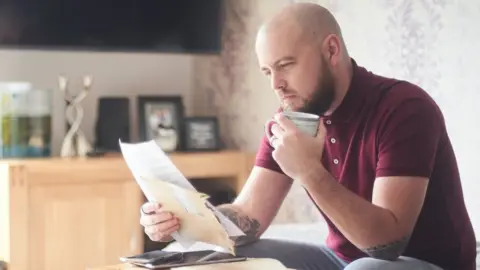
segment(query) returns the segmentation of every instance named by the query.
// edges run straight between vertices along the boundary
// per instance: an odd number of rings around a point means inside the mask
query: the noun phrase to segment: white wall
[[[194,56],[175,54],[145,54],[89,52],[47,51],[0,50],[0,81],[29,81],[36,87],[44,89],[51,89],[54,93],[53,124],[53,154],[58,154],[62,139],[65,131],[64,108],[64,103],[57,86],[58,75],[62,73],[70,77],[72,86],[80,87],[83,74],[90,74],[94,76],[94,82],[92,90],[88,97],[83,102],[85,113],[82,129],[91,143],[94,138],[94,126],[96,118],[97,97],[102,96],[126,96],[133,97],[138,94],[179,94],[183,96],[186,112],[190,114],[193,68],[192,62]],[[136,107],[133,107],[132,112],[136,113]],[[136,126],[135,114],[132,117]]]

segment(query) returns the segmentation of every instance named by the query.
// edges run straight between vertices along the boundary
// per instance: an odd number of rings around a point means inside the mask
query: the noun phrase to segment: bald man
[[[257,35],[256,50],[261,71],[269,78],[272,88],[282,103],[278,111],[287,110],[299,111],[321,115],[321,122],[317,137],[311,137],[297,130],[294,124],[280,114],[275,114],[271,141],[264,136],[252,171],[243,190],[232,204],[223,205],[218,208],[233,220],[247,235],[236,240],[238,254],[253,257],[269,257],[278,259],[290,268],[330,270],[345,269],[391,270],[408,269],[428,270],[449,269],[475,270],[475,235],[464,203],[460,179],[455,157],[440,109],[424,90],[410,83],[376,75],[359,66],[348,54],[339,26],[330,12],[319,5],[302,3],[287,6],[261,27]],[[327,221],[330,231],[325,245],[319,246],[310,244],[259,238],[271,223],[294,180],[301,184]],[[169,240],[169,235],[181,226],[173,215],[162,211],[159,205],[147,204],[142,207],[142,223],[151,240],[162,241]]]

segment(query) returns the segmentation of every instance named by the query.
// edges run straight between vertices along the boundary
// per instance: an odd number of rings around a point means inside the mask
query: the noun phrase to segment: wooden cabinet
[[[0,162],[0,259],[7,262],[10,270],[79,270],[92,266],[116,264],[120,256],[143,252],[143,233],[139,221],[140,216],[139,208],[143,201],[143,196],[121,156],[98,158],[7,160]],[[252,155],[239,152],[220,152],[215,153],[175,154],[170,155],[173,162],[187,178],[224,178],[237,192],[241,189],[252,167]]]

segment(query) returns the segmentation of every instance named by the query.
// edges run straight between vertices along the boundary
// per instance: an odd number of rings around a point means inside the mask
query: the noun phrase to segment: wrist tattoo
[[[394,260],[398,258],[402,254],[406,247],[409,241],[410,236],[406,236],[396,241],[363,249],[362,251],[367,254],[371,257],[379,259],[388,260]]]
[[[239,246],[243,245],[248,244],[257,240],[260,228],[260,223],[255,219],[251,218],[243,213],[232,205],[222,205],[217,207],[219,211],[223,213],[227,217],[243,231],[245,235],[236,237],[233,239],[231,239],[235,241],[235,246]]]

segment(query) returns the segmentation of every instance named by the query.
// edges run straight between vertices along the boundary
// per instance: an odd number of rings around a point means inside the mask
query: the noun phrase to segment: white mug
[[[300,112],[287,111],[281,112],[281,114],[293,122],[300,131],[313,137],[315,137],[317,134],[320,121],[320,117],[318,115]],[[267,122],[265,126],[265,133],[270,143],[271,143],[271,138],[273,135],[271,131],[272,125],[276,123],[273,119]]]

